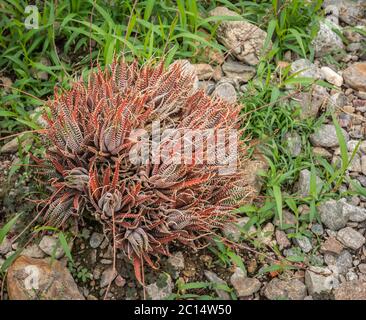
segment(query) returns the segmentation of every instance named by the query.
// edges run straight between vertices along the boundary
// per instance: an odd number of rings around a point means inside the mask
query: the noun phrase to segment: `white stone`
[[[39,244],[39,248],[48,255],[50,256],[54,256],[56,259],[60,259],[65,253],[63,249],[62,249],[59,241],[58,238],[53,237],[49,236],[44,236]]]
[[[343,77],[329,67],[322,67],[320,70],[322,77],[328,82],[336,86],[341,87],[343,84]]]

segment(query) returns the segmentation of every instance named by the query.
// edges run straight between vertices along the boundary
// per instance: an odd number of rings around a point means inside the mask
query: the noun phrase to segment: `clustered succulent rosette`
[[[139,130],[149,133],[148,142],[152,143],[153,122],[159,121],[161,130],[172,129],[176,131],[218,129],[227,131],[239,129],[239,106],[206,95],[203,90],[195,89],[195,79],[188,62],[178,61],[165,68],[163,61],[151,62],[139,67],[137,62],[128,63],[121,59],[101,71],[93,72],[86,83],[81,80],[73,84],[71,89],[60,93],[55,92],[54,99],[48,102],[50,112],[45,115],[48,125],[44,135],[48,141],[46,157],[38,161],[49,175],[47,182],[53,193],[44,201],[41,216],[45,225],[63,228],[72,221],[80,222],[92,218],[102,223],[105,232],[114,242],[115,247],[122,250],[133,262],[137,278],[141,282],[141,268],[145,262],[155,269],[161,255],[169,255],[169,246],[173,241],[195,248],[201,248],[220,231],[227,222],[234,221],[233,209],[252,200],[254,193],[252,186],[248,185],[246,166],[248,162],[245,143],[239,139],[237,149],[236,170],[228,174],[219,174],[224,165],[207,161],[207,155],[199,162],[195,157],[212,152],[206,144],[202,154],[192,142],[192,161],[173,162],[181,138],[176,135],[168,136],[161,140],[157,150],[165,151],[164,161],[156,162],[150,154],[145,162],[137,163],[131,160],[131,150],[138,148],[142,141],[138,137]],[[228,144],[224,143],[215,153],[224,152]]]

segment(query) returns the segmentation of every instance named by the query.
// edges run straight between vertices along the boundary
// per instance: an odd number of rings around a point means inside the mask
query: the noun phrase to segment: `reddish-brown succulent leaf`
[[[212,163],[208,161],[209,153],[207,138],[203,138],[205,145],[202,151],[196,146],[198,137],[191,142],[192,158],[184,158],[177,165],[174,158],[181,153],[184,140],[181,134],[188,130],[208,130],[222,129],[228,133],[232,130],[239,130],[239,106],[206,96],[204,91],[194,89],[194,77],[185,61],[177,61],[165,70],[163,60],[156,64],[150,63],[139,69],[137,60],[130,64],[115,60],[112,65],[91,73],[86,84],[81,80],[73,84],[70,90],[60,93],[55,89],[54,99],[48,102],[51,116],[45,115],[49,128],[43,133],[49,142],[45,159],[34,159],[44,172],[49,174],[45,180],[54,191],[49,198],[41,202],[44,207],[41,212],[45,224],[63,227],[71,220],[78,220],[88,213],[103,224],[104,230],[114,243],[115,247],[121,250],[132,260],[137,280],[142,283],[144,262],[155,269],[160,255],[169,255],[170,243],[178,242],[196,249],[201,248],[228,223],[235,220],[232,209],[252,201],[254,189],[246,180],[247,157],[245,141],[238,141],[238,158],[236,162],[237,170],[231,174],[220,175],[218,170],[224,167],[217,159]],[[129,157],[131,150],[139,149],[146,132],[148,141],[152,143],[153,121],[160,121],[160,130],[175,129],[177,133],[164,136],[157,148],[162,154],[160,160],[151,153],[145,163],[134,163]],[[228,143],[224,142],[212,154],[217,157],[225,155]]]

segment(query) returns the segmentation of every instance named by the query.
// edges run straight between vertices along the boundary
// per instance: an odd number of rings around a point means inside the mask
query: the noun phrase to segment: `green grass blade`
[[[1,245],[6,236],[9,232],[11,229],[15,224],[21,214],[17,214],[17,215],[4,225],[0,230],[0,243]]]
[[[74,264],[74,260],[73,260],[69,246],[65,237],[64,233],[60,232],[58,235],[59,240],[62,248],[64,250],[65,254],[70,261]]]
[[[282,195],[280,187],[278,185],[274,185],[273,188],[273,192],[276,204],[277,214],[278,212],[278,216],[280,223],[281,228],[283,224],[283,216],[282,207],[283,209],[282,202]]]

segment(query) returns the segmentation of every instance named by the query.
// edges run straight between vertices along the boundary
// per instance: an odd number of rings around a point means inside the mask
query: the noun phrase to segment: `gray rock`
[[[355,109],[361,112],[362,113],[366,112],[366,106],[365,101],[361,101],[366,99],[366,92],[362,91],[354,91],[356,92],[352,92],[360,99],[358,101],[356,98],[354,105]],[[356,119],[358,124],[362,122],[357,119]],[[352,90],[350,88],[346,90]]]
[[[303,119],[312,118],[316,117],[319,111],[319,105],[313,103],[312,98],[311,92],[300,92],[291,97],[290,104],[295,106],[294,107],[298,108],[299,106],[300,110],[300,118]]]
[[[361,159],[359,155],[357,154],[355,154],[353,159],[352,160],[349,164],[347,170],[351,172],[361,172],[362,170],[361,163]],[[348,156],[350,160],[352,157],[352,153],[349,153]]]
[[[347,51],[350,52],[356,53],[358,51],[362,49],[361,43],[350,43],[346,48]]]
[[[347,149],[351,154],[355,151],[357,146],[359,142],[360,141],[354,140],[349,140],[347,143]],[[357,151],[358,155],[360,153],[360,149],[358,149]]]
[[[349,163],[347,168],[347,172],[360,172],[361,170],[361,168],[360,159],[358,155],[355,155],[354,159]],[[342,166],[343,162],[340,155],[334,155],[331,162],[333,166],[334,166],[339,169]],[[348,152],[348,158],[352,157],[351,156],[350,152],[349,154]]]
[[[339,146],[339,142],[337,137],[336,130],[334,125],[326,124],[325,124],[319,128],[310,136],[310,140],[313,145],[319,147],[326,147],[330,148]],[[348,133],[344,130],[342,128],[342,132],[345,138],[346,142],[350,139],[349,138]]]
[[[309,60],[307,59],[299,59],[291,63],[291,74],[293,74],[297,73],[295,77],[305,77],[309,78],[318,79],[320,78],[320,75],[318,67]]]
[[[265,31],[250,23],[241,19],[240,15],[224,7],[217,7],[209,12],[210,16],[227,16],[238,17],[238,21],[222,21],[219,25],[216,33],[218,41],[222,43],[237,59],[251,65],[255,65],[259,62],[263,49],[264,42],[267,35]]]
[[[109,243],[107,250],[100,254],[101,257],[109,259],[113,259],[113,246],[110,244]]]
[[[312,43],[314,47],[315,55],[317,57],[322,57],[325,55],[333,52],[340,49],[344,49],[344,45],[340,36],[331,29],[333,28],[337,28],[337,26],[328,21],[326,22],[320,22],[320,27],[316,37],[315,38]]]
[[[349,216],[349,220],[355,222],[362,222],[366,220],[366,209],[358,206],[351,205],[344,201],[343,207],[343,211],[344,215],[348,215]]]
[[[99,247],[103,241],[104,239],[104,235],[99,233],[94,232],[91,236],[89,242],[90,246],[94,249]]]
[[[354,259],[352,263],[353,265],[353,266],[357,267],[360,263],[360,259],[359,261],[356,257],[355,261]]]
[[[242,217],[237,220],[237,225],[242,228],[249,222],[250,218],[248,217]],[[252,235],[256,233],[257,231],[256,227],[254,225],[250,227],[248,231],[248,234]]]
[[[314,84],[312,85],[311,96],[311,102],[314,106],[314,110],[317,109],[324,108],[328,108],[330,103],[330,96],[326,88],[320,85]]]
[[[50,256],[54,256],[56,258],[54,259],[59,259],[64,256],[65,252],[61,246],[58,238],[50,236],[44,236],[40,242],[39,244],[39,248],[45,253]]]
[[[8,77],[0,76],[0,84],[3,89],[2,89],[4,93],[10,93],[12,90],[13,83],[11,79]]]
[[[242,228],[247,224],[250,219],[249,217],[242,217],[237,220],[237,223],[226,223],[222,231],[224,235],[235,242],[238,242],[240,238],[241,232],[240,228]],[[254,235],[257,231],[255,227],[256,226],[251,226],[249,229],[247,234],[250,236]]]
[[[319,236],[323,235],[324,231],[323,226],[321,224],[317,223],[315,224],[313,224],[311,228],[311,231],[315,234]]]
[[[285,280],[281,280],[277,278],[273,278],[267,285],[264,290],[264,294],[267,299],[272,300],[286,299],[291,300],[303,300],[307,294],[307,290],[303,282],[302,282],[297,279]]]
[[[357,179],[363,187],[366,187],[366,176],[361,175],[357,177]]]
[[[97,251],[98,250],[94,249],[90,251],[90,256],[89,254],[90,259],[90,263],[93,265],[96,264],[97,260]]]
[[[195,64],[193,65],[196,71],[197,76],[199,80],[207,80],[212,78],[213,76],[214,71],[211,65],[203,63],[199,63],[201,64]]]
[[[349,132],[349,136],[356,139],[361,139],[363,136],[363,128],[359,125],[353,124],[353,125]],[[352,122],[353,121],[358,118],[353,118]]]
[[[347,281],[359,280],[358,279],[358,277],[356,273],[351,270],[347,272],[346,277]]]
[[[311,251],[312,249],[312,245],[309,239],[305,236],[300,236],[296,238],[294,238],[295,245],[296,244],[301,248],[303,252],[307,253]]]
[[[287,228],[291,228],[295,227],[297,223],[297,219],[295,215],[289,211],[285,209],[284,211],[283,209],[283,227],[287,229]],[[278,218],[276,217],[274,220],[274,224],[279,227],[280,226],[280,222]]]
[[[12,250],[12,244],[10,240],[6,237],[5,237],[2,242],[1,244],[0,242],[0,253],[1,255],[5,255]]]
[[[184,257],[182,253],[180,251],[173,254],[168,258],[168,262],[174,269],[179,270],[184,269],[185,266],[184,261]]]
[[[311,266],[305,273],[305,283],[307,287],[309,294],[312,295],[316,293],[320,294],[325,292],[328,293],[334,288],[335,288],[340,284],[337,278],[332,272],[329,268],[317,267]]]
[[[322,222],[328,229],[336,231],[346,226],[349,218],[349,211],[343,211],[344,202],[338,201],[331,199],[321,204],[316,208],[320,216]]]
[[[347,26],[343,28],[343,34],[348,41],[352,43],[353,42],[361,42],[363,38],[362,35],[355,31],[354,28]]]
[[[294,256],[298,254],[298,251],[293,247],[291,247],[291,248],[283,250],[283,253],[285,257],[290,257]]]
[[[246,83],[253,78],[256,72],[255,68],[251,66],[245,65],[241,63],[233,61],[227,61],[222,65],[222,69],[224,73],[228,78],[232,78],[236,79],[241,83]]]
[[[205,270],[204,273],[206,278],[211,282],[215,284],[223,285],[227,285],[227,283],[222,279],[217,276],[214,272],[207,270]],[[223,300],[230,300],[230,298],[229,294],[225,291],[221,289],[215,289],[216,292],[219,298]]]
[[[361,158],[361,168],[362,174],[366,176],[366,155],[363,155]]]
[[[341,253],[336,259],[336,260],[335,264],[338,269],[338,272],[341,274],[345,274],[353,266],[352,259],[352,255],[346,250],[345,250],[341,252]]]
[[[98,267],[96,267],[93,271],[93,279],[95,280],[99,280],[101,276],[102,270]]]
[[[246,297],[251,295],[255,293],[259,290],[261,286],[261,282],[258,280],[254,278],[248,278],[245,273],[241,268],[236,268],[235,273],[231,276],[230,281],[236,291],[238,296],[241,297]]]
[[[224,236],[231,240],[235,241],[233,242],[238,242],[240,238],[241,234],[241,232],[239,228],[233,223],[226,223],[223,228],[222,231]]]
[[[19,141],[18,137],[17,137],[4,144],[0,149],[0,154],[13,153],[17,152],[18,151]]]
[[[354,195],[354,196],[351,197],[350,202],[349,204],[353,206],[357,206],[356,207],[360,205],[360,197]]]
[[[101,258],[100,263],[104,265],[109,265],[113,263],[113,261],[109,259],[102,259]]]
[[[329,104],[330,96],[327,91],[325,87],[315,84],[313,84],[310,91],[303,91],[293,95],[290,101],[291,105],[300,106],[301,111],[300,116],[301,119],[313,118],[316,117],[319,112],[320,108],[326,108]]]
[[[274,233],[274,229],[275,229],[273,224],[269,222],[269,223],[266,224],[261,231],[258,236],[258,241],[263,244],[267,245],[271,245],[272,241],[272,237]]]
[[[147,294],[150,299],[155,300],[162,300],[166,299],[170,294],[171,296],[174,286],[174,285],[170,276],[168,274],[166,280],[165,278],[165,283],[162,285],[159,281],[159,286],[158,283],[154,283],[147,286],[146,287]]]
[[[240,92],[240,85],[238,80],[233,78],[223,77],[216,83],[216,86],[218,86],[224,83],[228,83],[232,85],[238,93],[239,90]]]
[[[213,92],[215,88],[215,82],[211,81],[199,81],[198,86],[198,88],[204,90],[204,91],[207,95],[211,95]]]
[[[296,157],[301,154],[302,146],[301,139],[300,135],[296,132],[295,131],[293,132],[287,132],[284,137],[284,140],[285,144],[289,151],[292,157]]]
[[[310,188],[311,174],[309,170],[305,169],[300,171],[299,176],[298,182],[296,184],[295,188],[300,197],[308,197],[310,194]],[[318,177],[316,177],[316,182],[317,190],[320,191],[323,185],[323,184],[322,180]]]
[[[28,246],[22,251],[22,255],[27,257],[41,259],[45,257],[45,253],[35,244],[33,244]]]
[[[346,95],[342,92],[338,92],[333,94],[329,97],[328,110],[332,111],[339,110],[348,104],[348,99]]]
[[[31,144],[32,143],[32,139],[29,135],[28,138],[25,133],[22,133],[5,144],[0,148],[0,154],[12,154],[17,152],[19,148],[23,148],[27,145]]]
[[[89,239],[91,235],[91,230],[86,227],[85,227],[81,230],[81,234],[82,238],[87,239]]]
[[[337,238],[343,245],[354,250],[357,250],[362,247],[365,243],[365,237],[361,234],[355,230],[349,227],[347,227],[338,231]]]
[[[103,272],[101,275],[100,283],[100,287],[103,288],[109,285],[109,283],[113,281],[117,276],[118,274],[116,270],[113,270],[113,267],[112,267],[103,271]]]
[[[115,281],[115,284],[119,287],[124,287],[126,283],[126,279],[121,276],[122,275],[117,275],[117,278],[116,276],[114,283]]]
[[[49,79],[49,73],[48,73],[37,68],[31,68],[30,71],[33,77],[45,81]],[[51,66],[51,62],[50,61],[47,57],[44,56],[39,59],[36,60],[38,60],[37,63],[38,63],[45,66]]]
[[[360,144],[359,149],[363,154],[366,154],[366,141],[362,141]]]
[[[328,253],[325,253],[323,257],[324,257],[324,261],[327,265],[327,266],[331,267],[335,267],[336,265],[336,256],[332,254]],[[338,269],[336,269],[336,272],[339,273]]]
[[[227,82],[223,82],[216,86],[215,90],[213,92],[213,96],[216,96],[230,103],[236,103],[237,99],[236,91],[233,85]]]
[[[331,5],[337,7],[339,14],[339,19],[349,25],[354,26],[363,22],[364,24],[364,17],[365,19],[364,12],[365,6],[363,0],[326,0],[323,2],[323,6],[327,6]]]
[[[328,160],[332,158],[332,154],[324,148],[320,147],[313,147],[312,151],[315,156],[319,156],[323,158],[328,159]]]
[[[321,255],[317,254],[313,254],[309,256],[309,261],[310,265],[317,266],[323,266],[325,261],[324,257]]]
[[[358,268],[361,273],[366,274],[366,263],[362,263],[358,265]]]
[[[336,25],[339,25],[339,10],[337,6],[333,5],[328,5],[324,10],[325,15],[325,19],[331,22]]]
[[[276,240],[279,246],[280,250],[282,250],[291,246],[291,243],[287,237],[286,233],[283,231],[277,229],[275,233]]]

